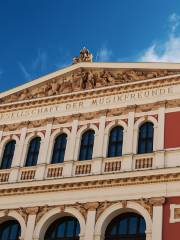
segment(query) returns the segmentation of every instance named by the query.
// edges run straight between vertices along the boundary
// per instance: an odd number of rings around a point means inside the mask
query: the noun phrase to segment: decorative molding
[[[150,198],[150,204],[152,204],[154,206],[162,206],[165,202],[165,198],[163,197],[156,197],[154,198]]]
[[[179,76],[174,76],[171,78],[169,78],[172,75],[179,74],[180,71],[156,70],[157,71],[129,70],[121,70],[98,69],[88,70],[80,68],[72,72],[67,73],[66,75],[57,77],[53,79],[50,79],[45,82],[10,95],[6,97],[0,99],[0,104],[7,103],[11,103],[15,102],[15,105],[17,105],[19,101],[30,100],[30,101],[25,103],[27,107],[31,105],[31,101],[33,99],[40,100],[45,97],[55,96],[55,99],[48,99],[55,104],[56,100],[56,96],[60,97],[64,101],[66,97],[61,94],[74,93],[81,91],[86,90],[96,89],[106,87],[103,90],[103,95],[109,89],[108,86],[114,86],[115,90],[119,90],[122,92],[128,92],[131,88],[134,92],[137,87],[150,88],[154,88],[152,87],[157,84],[160,85],[165,84],[172,85],[172,80],[176,82],[180,80]],[[120,85],[126,83],[133,83],[138,81],[137,85],[123,86],[119,87],[115,85]],[[81,92],[82,96],[85,95],[91,97],[95,94],[92,92]],[[141,82],[145,80],[152,80],[153,84],[152,86],[150,82],[147,83]],[[162,78],[163,77],[168,77],[168,78],[162,79],[156,83],[156,79]],[[68,99],[73,97],[68,95]],[[32,106],[36,105],[34,101]],[[111,92],[115,91],[110,88]],[[47,100],[43,103],[47,104]],[[78,99],[80,96],[78,93]],[[10,107],[12,111],[12,106],[10,106]]]
[[[171,173],[167,174],[163,174],[144,176],[130,177],[122,178],[98,180],[91,180],[83,182],[79,182],[63,183],[54,184],[54,182],[52,179],[50,184],[46,184],[39,186],[40,185],[30,186],[19,187],[7,188],[1,188],[0,191],[0,196],[9,196],[14,195],[29,194],[33,194],[47,192],[68,191],[76,190],[100,188],[107,188],[117,186],[127,186],[138,185],[149,184],[180,181],[180,173]]]
[[[170,204],[170,217],[169,222],[171,223],[175,223],[180,222],[180,204]]]

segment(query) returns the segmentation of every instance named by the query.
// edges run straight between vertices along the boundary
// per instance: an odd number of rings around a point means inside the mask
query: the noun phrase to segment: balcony
[[[151,152],[151,154],[145,154],[139,155],[135,155],[133,159],[134,164],[134,168],[135,170],[150,169],[153,167],[154,156]]]
[[[64,163],[52,164],[39,165],[30,167],[22,167],[14,169],[15,168],[8,169],[4,169],[0,170],[0,184],[11,182],[20,182],[40,180],[48,180],[60,178],[71,177],[87,176],[94,175],[103,175],[107,174],[128,172],[144,170],[156,168],[155,163],[159,163],[158,162],[155,152],[150,154],[134,155],[129,155],[120,157],[110,158],[99,158],[91,160],[81,161],[65,161]]]

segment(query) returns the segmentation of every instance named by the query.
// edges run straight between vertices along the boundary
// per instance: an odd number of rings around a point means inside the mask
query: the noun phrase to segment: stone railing
[[[158,163],[156,154],[152,153],[153,154],[131,155],[126,157],[106,158],[102,159],[102,158],[95,159],[82,161],[65,161],[64,163],[54,164],[39,165],[31,167],[22,167],[15,169],[14,168],[8,169],[4,169],[0,170],[0,182],[1,184],[9,182],[16,182],[27,181],[52,179],[68,177],[73,177],[93,175],[108,174],[121,172],[128,171],[134,171],[158,168],[154,163]]]
[[[140,155],[136,155],[134,158],[134,167],[136,170],[141,169],[145,169],[152,168],[153,166],[153,158],[154,160],[153,154],[144,154]]]
[[[51,164],[47,166],[47,169],[46,178],[55,178],[62,177],[63,167],[63,163],[58,163],[60,164]]]
[[[25,167],[21,169],[20,170],[20,181],[34,180],[36,172],[36,166],[32,166],[34,167]]]
[[[11,169],[3,169],[1,170],[0,171],[0,182],[4,183],[9,181],[9,178]]]
[[[109,158],[111,159],[106,158],[103,163],[103,171],[104,173],[111,172],[116,172],[121,170],[121,159],[119,158]]]
[[[80,175],[86,175],[91,174],[92,164],[92,160],[90,160],[86,161],[88,160],[84,161],[75,162],[74,169],[74,174],[75,176]]]

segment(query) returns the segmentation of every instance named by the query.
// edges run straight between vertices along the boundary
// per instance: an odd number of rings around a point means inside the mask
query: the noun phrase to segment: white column
[[[84,240],[94,240],[94,232],[96,217],[96,210],[98,206],[98,203],[94,202],[96,203],[88,203],[86,204],[88,209],[86,223],[85,233],[85,237]]]
[[[100,174],[102,169],[103,150],[104,136],[105,126],[106,116],[101,116],[99,122],[99,128],[98,135],[96,135],[96,138],[94,144],[93,163],[92,166],[92,173],[95,174]]]
[[[126,137],[127,135],[126,139],[124,151],[124,154],[132,154],[133,152],[133,142],[134,138],[133,140],[134,135],[133,137],[134,133],[134,123],[135,113],[133,112],[129,112],[128,117],[128,125],[127,132]]]
[[[16,144],[14,155],[12,162],[11,171],[9,179],[9,182],[16,182],[18,179],[19,169],[21,165],[22,160],[23,161],[22,157],[23,153],[24,144],[27,132],[27,128],[25,127],[21,129],[20,138],[19,142],[17,143]]]
[[[36,216],[36,215],[38,212],[38,208],[36,207],[32,208],[34,207],[30,208],[26,208],[28,209],[26,211],[28,215],[27,226],[25,234],[25,236],[24,240],[32,240],[33,238],[33,234],[35,226]]]
[[[106,116],[101,116],[99,120],[99,130],[97,138],[98,146],[96,146],[96,152],[94,154],[94,158],[102,158],[103,156],[103,144],[104,136],[105,126]]]
[[[37,168],[35,177],[38,181],[39,180],[44,178],[45,171],[47,160],[49,144],[51,134],[52,124],[52,123],[48,124],[47,123],[46,130],[45,136],[43,141],[41,141],[41,145],[39,155],[37,164]]]
[[[165,107],[161,107],[158,112],[158,120],[157,133],[157,137],[158,141],[156,141],[156,150],[164,150],[164,136],[165,120]]]
[[[134,119],[135,113],[133,112],[129,112],[128,117],[128,126],[127,130],[124,131],[124,139],[122,157],[121,169],[125,171],[131,171],[133,167],[133,150],[134,130]]]
[[[65,157],[63,171],[63,176],[66,177],[70,177],[72,175],[73,167],[73,163],[75,156],[74,157],[75,153],[76,139],[76,137],[79,121],[76,118],[74,121],[73,119],[71,133],[68,139],[67,146],[65,154]]]
[[[165,198],[161,197],[159,198],[154,198],[150,199],[150,203],[153,204],[153,217],[152,234],[152,240],[162,240],[162,236],[163,220],[163,205],[165,202]]]
[[[165,165],[164,148],[164,138],[165,120],[165,107],[161,107],[158,111],[158,123],[157,128],[153,129],[156,131],[156,135],[154,137],[154,142],[155,146],[154,147],[154,151],[156,151],[155,156],[155,162],[154,167],[157,168],[163,168]]]

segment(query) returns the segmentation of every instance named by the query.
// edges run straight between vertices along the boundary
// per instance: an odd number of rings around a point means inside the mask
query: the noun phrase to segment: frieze
[[[8,103],[41,98],[46,97],[55,96],[68,93],[76,92],[84,90],[90,90],[98,88],[106,87],[120,84],[129,83],[151,79],[155,79],[161,77],[172,76],[170,75],[180,74],[180,71],[160,70],[155,70],[157,71],[151,70],[123,70],[95,69],[84,69],[80,68],[72,72],[70,72],[65,75],[54,78],[49,80],[45,82],[10,95],[1,99],[0,98],[0,103]]]
[[[31,119],[36,118],[37,121],[39,118],[43,118],[44,115],[46,118],[59,117],[61,116],[61,122],[64,117],[68,118],[68,116],[74,114],[79,114],[80,110],[81,112],[89,110],[89,112],[97,112],[97,107],[100,110],[106,110],[109,108],[107,115],[113,111],[113,115],[120,115],[119,108],[121,112],[123,107],[127,107],[133,101],[141,104],[141,102],[149,99],[158,100],[160,96],[165,99],[173,94],[173,98],[174,97],[179,94],[180,90],[178,87],[168,86],[170,87],[163,87],[159,88],[126,93],[111,95],[112,96],[99,97],[91,99],[81,100],[73,102],[53,105],[33,108],[24,110],[13,111],[11,112],[0,113],[0,120],[1,124],[6,123],[13,121],[17,121],[21,120],[28,121]],[[114,109],[117,108],[117,104],[119,107],[116,113]],[[86,117],[87,119],[87,114]]]
[[[87,91],[82,92],[74,93],[63,95],[57,95],[50,98],[37,98],[36,101],[30,101],[16,102],[12,104],[6,104],[8,105],[1,104],[0,107],[0,112],[9,112],[13,110],[18,110],[29,109],[33,107],[50,106],[50,105],[66,103],[70,103],[74,101],[83,101],[86,99],[92,99],[96,97],[100,97],[111,96],[115,94],[123,94],[131,92],[133,93],[143,90],[150,90],[162,87],[169,86],[177,85],[180,81],[180,77],[173,77],[175,78],[170,78],[164,79],[160,81],[157,79],[158,80],[153,80],[149,82],[146,82],[146,84],[139,82],[135,84],[130,84],[127,86],[121,85],[113,86],[109,88],[104,88],[96,89],[96,91],[86,92]]]
[[[108,116],[108,117],[124,115],[128,114],[130,111],[134,111],[135,113],[153,111],[158,109],[161,107],[168,107],[168,108],[172,107],[176,107],[180,106],[180,98],[179,100],[175,100],[161,101],[154,103],[152,103],[148,104],[148,107],[144,104],[136,106],[134,105],[135,106],[129,108],[129,106],[124,108],[118,108],[102,110],[97,111],[88,113],[74,114],[68,116],[56,118],[51,118],[53,117],[46,119],[38,120],[38,123],[39,127],[42,127],[49,123],[55,125],[67,123],[71,123],[74,119],[81,120],[89,120],[89,118],[87,118],[87,114],[91,116],[90,120],[91,119],[99,118],[101,116]],[[31,127],[37,127],[36,125],[36,121],[27,121],[23,122],[11,124],[6,124],[0,125],[0,130],[5,132],[19,130],[17,129],[21,129],[24,127],[30,128]],[[128,119],[120,119],[123,121],[127,124],[128,123]],[[151,115],[156,118],[157,121],[159,115],[155,114],[157,115]],[[106,121],[106,127],[110,122],[112,121]],[[141,117],[134,119],[136,120],[140,118]],[[69,129],[71,132],[71,127]]]

